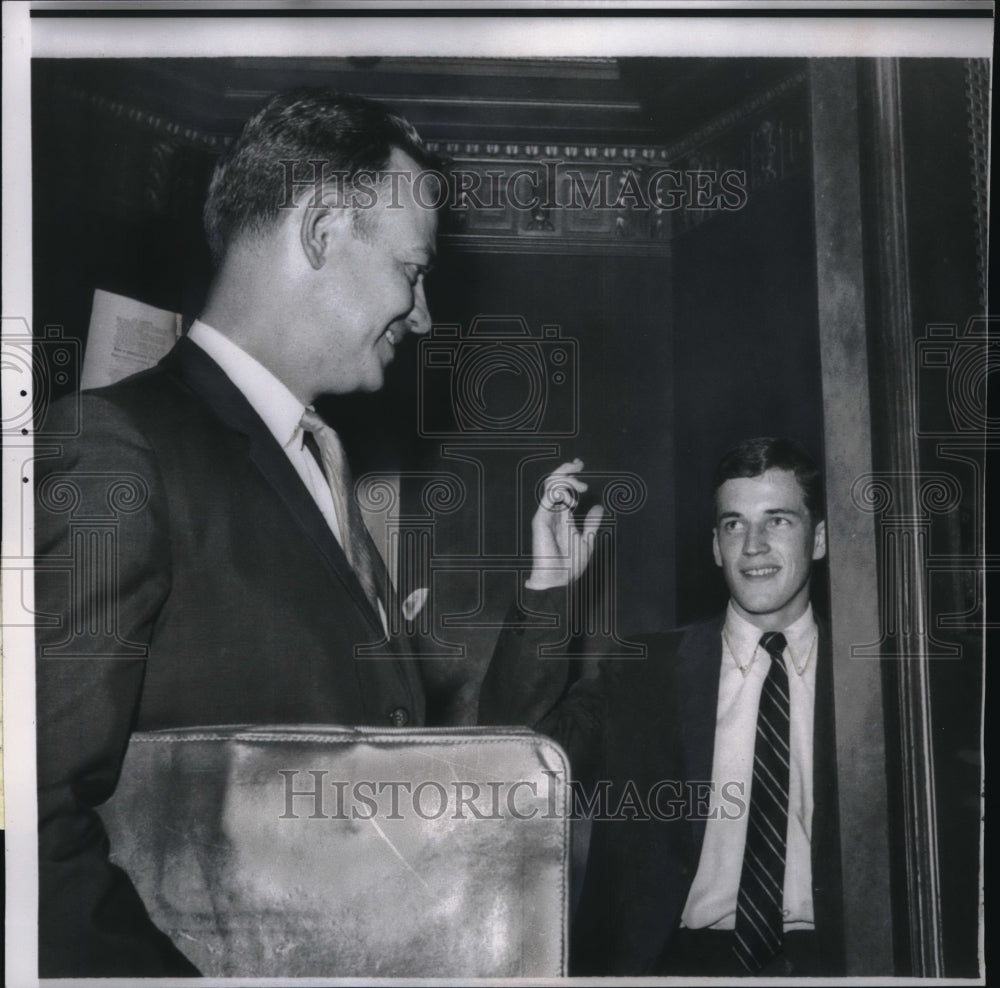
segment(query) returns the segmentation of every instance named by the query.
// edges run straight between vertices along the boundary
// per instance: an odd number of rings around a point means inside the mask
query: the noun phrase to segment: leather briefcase
[[[112,858],[133,880],[153,920],[205,975],[217,977],[547,977],[566,973],[569,824],[566,756],[554,742],[528,731],[496,729],[401,730],[299,726],[199,728],[134,734],[116,793],[100,810],[111,839]]]

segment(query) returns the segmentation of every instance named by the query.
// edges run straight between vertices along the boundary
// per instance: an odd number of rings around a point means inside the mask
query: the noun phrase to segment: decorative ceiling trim
[[[390,74],[405,74],[464,77],[502,77],[616,81],[620,79],[619,60],[613,57],[519,58],[461,57],[439,56],[422,57],[398,56],[345,57],[319,57],[311,56],[297,60],[300,68],[314,72],[338,72],[363,70],[374,75]],[[254,57],[222,59],[220,61],[239,69],[282,68],[288,64],[288,57]]]
[[[745,208],[752,195],[804,171],[811,157],[807,75],[802,71],[744,101],[680,141],[668,146],[570,144],[557,142],[429,141],[429,147],[452,162],[445,179],[447,212],[444,232],[456,244],[469,244],[472,250],[497,250],[502,243],[517,242],[521,251],[536,252],[546,240],[558,251],[639,251],[657,255],[670,240],[718,217]]]
[[[203,149],[221,152],[231,143],[231,138],[225,135],[208,133],[200,129],[183,126],[161,115],[153,113],[126,102],[79,90],[60,82],[46,82],[37,89],[47,90],[78,106],[86,106],[106,116],[119,119],[179,143],[183,143]]]
[[[804,92],[808,81],[808,70],[801,70],[783,81],[765,89],[726,112],[714,118],[708,123],[680,140],[668,146],[666,152],[668,159],[673,160],[692,150],[717,139],[730,129],[744,121],[758,111],[770,105],[780,98],[798,89]]]
[[[671,250],[669,241],[648,241],[605,238],[577,239],[565,236],[546,239],[520,236],[458,235],[445,233],[438,238],[443,249],[450,248],[465,253],[518,254],[549,254],[590,256],[594,255],[668,258]]]
[[[563,142],[559,141],[427,140],[428,146],[452,162],[445,180],[447,195],[432,205],[445,208],[442,233],[449,243],[471,250],[583,253],[605,252],[661,255],[671,239],[721,215],[742,209],[751,195],[798,172],[809,159],[806,72],[800,72],[744,101],[676,143],[661,146]],[[183,164],[171,151],[189,147],[211,157],[222,153],[232,140],[228,136],[184,126],[124,101],[78,90],[59,80],[41,86],[69,108],[80,107],[154,135],[157,154],[151,164],[145,206],[161,212],[180,195],[174,176]],[[411,97],[413,102],[458,106],[484,103],[476,99]],[[493,102],[512,106],[535,105],[537,101],[513,99]],[[197,190],[185,187],[185,194],[197,198]]]
[[[513,109],[551,109],[560,111],[573,110],[605,112],[617,114],[630,113],[639,114],[642,110],[642,102],[631,100],[582,100],[551,98],[547,99],[516,97],[455,96],[423,95],[418,96],[380,92],[377,97],[379,101],[392,106],[396,105],[462,107]],[[265,101],[273,92],[269,89],[230,89],[226,91],[226,98],[258,103]]]

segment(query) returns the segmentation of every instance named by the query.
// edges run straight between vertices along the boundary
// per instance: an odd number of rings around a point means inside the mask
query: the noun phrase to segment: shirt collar
[[[730,600],[723,630],[724,639],[734,662],[744,676],[748,674],[759,654],[766,654],[758,645],[762,632],[738,613]],[[787,644],[786,652],[797,674],[801,676],[806,672],[815,649],[818,631],[810,603],[803,614],[783,631]]]
[[[285,449],[301,436],[300,423],[304,409],[303,405],[271,371],[222,333],[197,319],[188,332],[188,338],[214,360],[243,394],[281,446]]]

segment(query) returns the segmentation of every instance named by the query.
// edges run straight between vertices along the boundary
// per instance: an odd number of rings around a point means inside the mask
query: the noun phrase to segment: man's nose
[[[761,527],[751,525],[747,529],[744,541],[743,552],[747,555],[754,555],[766,552],[769,548],[766,538],[766,531]]]
[[[408,331],[421,336],[429,332],[432,324],[422,280],[417,283],[414,293],[414,304],[405,321]]]

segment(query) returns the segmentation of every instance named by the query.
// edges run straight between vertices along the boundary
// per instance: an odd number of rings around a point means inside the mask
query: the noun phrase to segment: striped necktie
[[[789,773],[789,699],[788,676],[782,655],[787,639],[779,632],[765,632],[759,643],[772,658],[759,702],[747,835],[737,902],[734,951],[741,964],[753,975],[782,949],[783,921],[782,915],[787,829]]]
[[[304,443],[320,464],[330,489],[340,532],[342,548],[360,583],[366,597],[377,616],[380,596],[387,600],[389,590],[388,577],[384,562],[370,535],[354,495],[351,474],[339,437],[314,410],[306,408],[300,422],[304,435]]]

